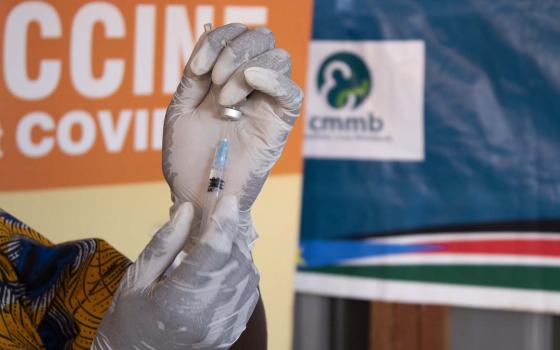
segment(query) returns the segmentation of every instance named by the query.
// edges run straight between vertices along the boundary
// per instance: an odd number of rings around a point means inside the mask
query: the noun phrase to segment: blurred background
[[[373,349],[377,350],[560,349],[560,259],[560,3],[553,1],[314,0],[164,1],[5,1],[0,2],[0,104],[0,206],[55,242],[100,236],[134,260],[159,225],[166,221],[171,201],[161,173],[161,142],[163,115],[194,43],[207,22],[216,26],[233,22],[269,27],[276,33],[277,45],[289,51],[293,59],[293,78],[306,92],[305,109],[253,210],[259,236],[254,257],[262,275],[261,289],[266,308],[270,350],[306,350]]]

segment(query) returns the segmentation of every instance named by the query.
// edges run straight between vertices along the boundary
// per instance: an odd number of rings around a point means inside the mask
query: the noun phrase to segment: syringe
[[[209,183],[207,189],[204,206],[202,209],[202,216],[200,224],[200,238],[207,226],[209,220],[224,189],[226,182],[226,171],[228,163],[228,155],[230,150],[230,146],[228,136],[228,130],[233,126],[229,123],[234,123],[240,119],[242,112],[237,108],[232,106],[230,107],[223,107],[221,117],[223,121],[222,132],[214,156],[209,176]]]
[[[229,142],[227,135],[221,139],[217,145],[209,175],[209,181],[202,211],[202,216],[199,228],[199,237],[202,237],[205,231],[212,214],[214,211],[218,201],[221,196],[225,186],[225,176],[228,163],[229,146]],[[171,265],[165,271],[164,276],[167,277],[178,267],[186,256],[189,243],[187,245],[176,257]],[[224,111],[224,118],[231,120],[231,117],[227,117],[227,112]],[[227,130],[227,125],[223,127]]]
[[[206,194],[205,203],[203,210],[200,226],[200,233],[202,234],[207,226],[210,216],[213,212],[225,186],[225,173],[227,166],[229,147],[229,142],[228,137],[221,139],[216,149],[209,177],[209,182]]]
[[[242,114],[238,107],[234,106],[223,107],[221,118],[224,123],[222,127],[222,134],[215,151],[209,176],[209,182],[204,205],[202,209],[202,216],[199,228],[199,237],[202,237],[209,220],[224,189],[226,181],[226,171],[228,163],[228,157],[230,146],[228,136],[229,123],[239,120]],[[186,247],[177,255],[173,262],[166,270],[164,274],[166,277],[181,264],[181,262],[187,255],[189,244],[188,242]],[[204,25],[204,32],[209,33],[212,29],[212,25],[208,23]],[[210,89],[210,93],[216,101],[212,88]]]

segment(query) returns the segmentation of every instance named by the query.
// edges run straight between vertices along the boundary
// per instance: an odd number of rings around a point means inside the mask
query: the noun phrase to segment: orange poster
[[[202,33],[204,23],[212,23],[216,26],[226,23],[241,22],[251,26],[268,26],[275,32],[278,46],[287,49],[293,57],[293,78],[300,86],[304,86],[304,72],[311,25],[311,1],[296,1],[282,2],[270,0],[250,1],[124,1],[120,2],[56,1],[5,1],[0,2],[0,22],[1,70],[0,95],[2,110],[0,117],[0,191],[8,191],[102,184],[111,184],[162,180],[160,162],[162,126],[166,107],[177,85],[184,65],[197,37]],[[299,173],[301,169],[301,123],[299,121],[283,156],[275,168],[275,173]]]

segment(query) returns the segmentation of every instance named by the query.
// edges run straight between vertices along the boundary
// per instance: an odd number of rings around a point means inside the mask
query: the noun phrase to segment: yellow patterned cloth
[[[53,244],[38,233],[9,214],[0,209],[0,332],[0,349],[89,349],[97,328],[105,312],[111,304],[111,300],[130,261],[103,240],[97,239],[82,240],[58,245]]]

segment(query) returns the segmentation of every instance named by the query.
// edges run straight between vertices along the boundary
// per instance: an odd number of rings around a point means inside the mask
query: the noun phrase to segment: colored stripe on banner
[[[402,266],[335,266],[307,269],[301,269],[301,271],[337,275],[406,281],[441,283],[459,285],[466,285],[496,287],[552,291],[560,291],[560,267],[528,266],[488,265],[426,265],[422,266],[410,265]]]
[[[386,260],[397,257],[411,263],[416,259],[420,262],[425,259],[430,260],[433,255],[445,255],[445,259],[439,259],[445,263],[455,262],[455,258],[465,263],[480,263],[481,257],[490,257],[495,263],[506,262],[515,257],[521,261],[527,258],[533,263],[545,262],[551,264],[560,266],[560,237],[542,237],[538,235],[527,236],[512,234],[491,238],[482,236],[476,239],[477,234],[471,234],[468,240],[459,235],[456,240],[450,235],[443,240],[420,240],[416,242],[414,238],[402,243],[371,239],[359,241],[337,240],[302,240],[300,246],[302,267],[318,267],[365,261],[374,262],[382,258]]]

